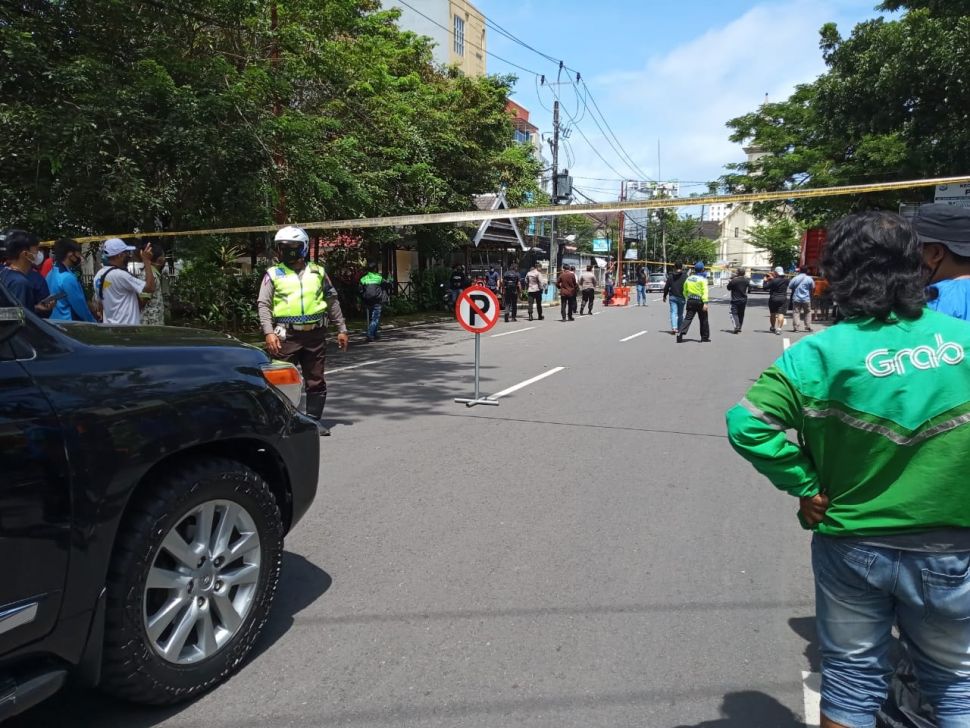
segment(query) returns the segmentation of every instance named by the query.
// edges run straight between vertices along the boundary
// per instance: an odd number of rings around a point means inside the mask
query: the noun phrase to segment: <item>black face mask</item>
[[[285,247],[281,247],[279,251],[280,257],[283,263],[289,265],[303,259],[301,248]]]

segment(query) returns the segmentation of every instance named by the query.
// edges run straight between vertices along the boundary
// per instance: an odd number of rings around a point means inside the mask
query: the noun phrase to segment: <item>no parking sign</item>
[[[490,290],[481,286],[472,286],[463,291],[456,302],[455,307],[456,318],[461,326],[471,333],[480,334],[488,331],[497,323],[500,313],[500,306],[497,296]]]
[[[493,292],[483,286],[472,286],[462,292],[455,304],[455,315],[460,325],[469,332],[475,334],[475,392],[473,398],[457,398],[456,402],[465,404],[469,407],[481,404],[497,406],[499,402],[480,397],[480,335],[489,330],[497,323],[500,313],[499,300]]]

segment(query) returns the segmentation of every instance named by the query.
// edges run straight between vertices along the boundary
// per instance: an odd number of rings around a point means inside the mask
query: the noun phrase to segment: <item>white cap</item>
[[[106,241],[103,246],[103,252],[109,257],[113,257],[122,253],[137,250],[134,246],[129,245],[119,238],[111,238]]]
[[[779,266],[774,269],[774,273],[777,275],[784,275],[784,271],[783,267]]]

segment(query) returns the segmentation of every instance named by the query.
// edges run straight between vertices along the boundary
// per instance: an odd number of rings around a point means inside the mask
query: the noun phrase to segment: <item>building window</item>
[[[738,227],[736,227],[734,231],[734,236],[735,238],[739,238],[740,236]]]
[[[456,15],[454,19],[454,47],[455,53],[459,56],[464,56],[464,19]]]

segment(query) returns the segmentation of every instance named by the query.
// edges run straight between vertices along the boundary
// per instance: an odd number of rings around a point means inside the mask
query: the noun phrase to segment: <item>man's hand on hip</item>
[[[824,519],[825,513],[829,505],[829,499],[824,494],[819,494],[811,497],[801,497],[799,510],[804,520],[810,527],[814,527]]]

